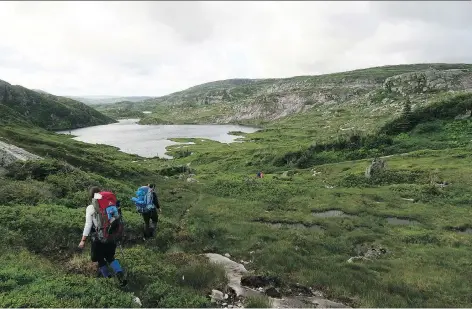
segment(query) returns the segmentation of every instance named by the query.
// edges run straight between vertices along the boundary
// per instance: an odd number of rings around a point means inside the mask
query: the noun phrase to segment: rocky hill
[[[470,91],[472,87],[472,64],[416,64],[378,67],[347,72],[315,76],[303,76],[281,79],[262,79],[258,80],[236,79],[207,83],[161,97],[146,100],[139,103],[123,102],[110,106],[97,106],[99,110],[115,115],[146,111],[154,112],[143,116],[142,123],[227,123],[264,122],[277,120],[293,114],[309,112],[315,108],[322,108],[383,103],[384,104],[395,104],[409,96],[414,103],[424,101],[424,96],[453,91]]]
[[[34,91],[18,85],[12,85],[4,81],[0,80],[0,106],[1,116],[0,123],[26,124],[35,125],[50,130],[72,129],[89,126],[113,123],[113,119],[82,103],[71,99],[52,95],[44,92]]]
[[[119,102],[127,101],[132,102],[140,102],[149,99],[153,98],[152,97],[146,96],[136,96],[126,97],[104,96],[67,96],[68,98],[73,99],[79,101],[88,105],[107,104],[111,104]]]

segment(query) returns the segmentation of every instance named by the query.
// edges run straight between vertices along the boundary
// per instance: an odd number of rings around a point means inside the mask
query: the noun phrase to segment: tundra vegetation
[[[355,307],[466,307],[472,305],[470,256],[469,249],[472,244],[471,142],[472,138],[472,65],[427,64],[382,67],[321,76],[263,80],[230,80],[201,85],[169,96],[132,103],[125,102],[96,107],[106,116],[74,103],[89,114],[79,122],[89,125],[98,120],[109,123],[124,113],[150,111],[142,116],[142,123],[186,123],[231,122],[257,124],[262,130],[244,136],[241,143],[226,144],[200,139],[176,139],[196,144],[167,148],[174,159],[145,158],[123,153],[111,146],[86,144],[52,132],[41,115],[26,112],[33,104],[26,99],[22,111],[11,108],[15,95],[0,101],[3,122],[0,128],[0,141],[19,147],[43,159],[12,162],[0,169],[0,262],[0,307],[132,307],[134,296],[138,296],[145,307],[212,307],[209,295],[214,288],[226,292],[228,281],[222,268],[207,261],[203,253],[229,254],[234,261],[247,261],[245,267],[255,274],[274,279],[271,284],[284,295],[296,284],[321,292],[328,298]],[[123,257],[116,251],[130,279],[129,287],[121,291],[113,280],[97,279],[95,266],[89,262],[89,246],[83,253],[76,250],[83,226],[88,186],[97,185],[115,192],[122,203],[127,226]],[[138,186],[150,182],[156,183],[163,209],[156,238],[145,242],[140,239],[141,220],[130,200]],[[250,297],[244,304],[249,307],[266,307],[268,302],[266,298]],[[63,121],[59,112],[57,126],[63,129],[75,127],[73,120]],[[48,106],[52,109],[71,100],[54,97]],[[257,171],[264,171],[264,178],[255,178]]]

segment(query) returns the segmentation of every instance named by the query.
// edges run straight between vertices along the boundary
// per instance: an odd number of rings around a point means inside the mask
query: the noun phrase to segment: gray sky
[[[438,62],[459,62],[472,63],[472,2],[382,2],[156,2],[77,2],[0,2],[0,78],[10,83],[43,90],[59,95],[163,95],[209,81],[232,78],[265,78],[328,73],[388,64]]]

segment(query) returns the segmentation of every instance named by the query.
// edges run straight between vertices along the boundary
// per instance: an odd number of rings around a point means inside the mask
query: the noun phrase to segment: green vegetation
[[[405,93],[410,95],[413,104],[421,104],[431,96],[450,90],[459,91],[471,88],[470,81],[472,73],[472,64],[418,64],[412,65],[386,66],[318,76],[301,76],[279,79],[262,79],[258,80],[240,79],[218,81],[200,85],[161,97],[134,103],[125,102],[95,106],[99,111],[114,117],[126,117],[132,112],[152,111],[152,113],[142,117],[141,124],[158,124],[235,123],[257,125],[273,125],[271,120],[278,119],[288,120],[285,116],[298,116],[300,111],[308,120],[309,125],[316,123],[313,118],[318,118],[322,124],[327,120],[327,113],[336,111],[341,104],[346,112],[353,111],[353,121],[361,123],[363,115],[373,112],[379,117],[386,115],[391,117],[390,113],[398,104],[402,105]],[[344,112],[338,112],[339,119],[350,120],[340,115]],[[296,118],[295,124],[305,123]]]
[[[114,123],[114,120],[89,107],[84,104],[74,100],[28,89],[20,86],[14,86],[0,80],[0,111],[2,116],[0,120],[0,124],[30,124],[50,130],[58,130],[78,128],[95,125]]]
[[[251,296],[247,298],[245,304],[244,304],[246,308],[270,308],[271,306],[271,304],[268,298],[263,296]]]
[[[390,90],[372,88],[368,99],[351,104],[315,105],[309,110],[266,123],[259,132],[244,135],[244,143],[222,144],[210,140],[184,139],[196,143],[183,150],[177,145],[167,148],[175,160],[146,159],[120,152],[114,147],[76,142],[70,136],[53,134],[37,127],[26,127],[21,123],[0,127],[0,139],[47,158],[42,161],[14,163],[0,178],[0,246],[2,266],[0,273],[0,304],[4,307],[131,307],[133,295],[138,296],[146,307],[211,307],[208,295],[212,289],[224,290],[227,281],[221,268],[206,261],[201,254],[206,252],[229,253],[234,261],[250,261],[245,267],[259,274],[276,278],[282,292],[287,290],[295,283],[321,291],[329,298],[356,307],[467,307],[472,304],[469,259],[472,242],[471,181],[472,94],[460,91],[429,94],[421,93],[405,96]],[[95,267],[89,261],[88,247],[83,253],[75,252],[83,226],[83,217],[87,203],[86,190],[90,185],[98,185],[116,192],[123,205],[127,228],[122,263],[131,282],[126,291],[119,291],[115,282],[95,278]],[[156,239],[143,243],[140,239],[141,219],[129,200],[137,186],[150,181],[157,183],[163,210]],[[429,65],[393,66],[316,77],[297,77],[292,79],[344,83],[368,79],[381,83],[390,76],[426,69]],[[234,87],[242,90],[285,80],[225,81],[221,87]],[[364,173],[374,157],[386,156],[387,169],[367,179]],[[362,255],[370,247],[386,249],[385,253],[373,258],[348,262],[351,257]],[[263,296],[244,300],[245,307],[267,307],[269,300]],[[220,91],[218,82],[192,88],[196,92],[208,88]],[[188,107],[206,114],[206,106]],[[262,170],[266,176],[257,180],[256,173]],[[189,176],[198,182],[186,181]]]

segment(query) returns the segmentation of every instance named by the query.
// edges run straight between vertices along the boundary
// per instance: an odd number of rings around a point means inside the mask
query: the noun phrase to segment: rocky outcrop
[[[382,256],[388,253],[387,249],[385,247],[377,245],[371,245],[369,246],[358,246],[356,251],[358,255],[352,257],[347,260],[348,263],[352,263],[355,261],[371,261],[377,259],[378,259]]]
[[[472,72],[465,70],[453,69],[455,70],[433,70],[406,73],[390,77],[385,80],[383,87],[386,91],[396,93],[403,95],[408,95],[424,93],[430,93],[450,91],[472,90]]]
[[[34,154],[30,153],[23,149],[7,143],[0,141],[0,167],[6,167],[12,163],[18,161],[39,160],[43,158]]]
[[[211,262],[219,264],[223,267],[229,280],[228,287],[234,292],[234,296],[230,296],[216,290],[212,291],[211,297],[215,302],[220,303],[224,308],[242,307],[243,299],[247,297],[256,296],[267,295],[272,308],[351,308],[346,305],[328,300],[323,297],[321,292],[313,292],[309,289],[305,288],[307,296],[302,293],[298,293],[298,295],[288,297],[283,295],[278,288],[271,286],[265,288],[263,285],[276,283],[277,279],[258,276],[251,276],[245,266],[234,261],[224,256],[213,253],[207,253],[206,255]],[[252,288],[244,285],[244,283],[259,286],[256,290]],[[230,299],[237,305],[235,306],[229,303]]]
[[[369,179],[373,177],[375,177],[379,175],[384,171],[385,171],[387,166],[386,161],[380,158],[374,158],[371,164],[367,168],[365,172],[365,177]]]

